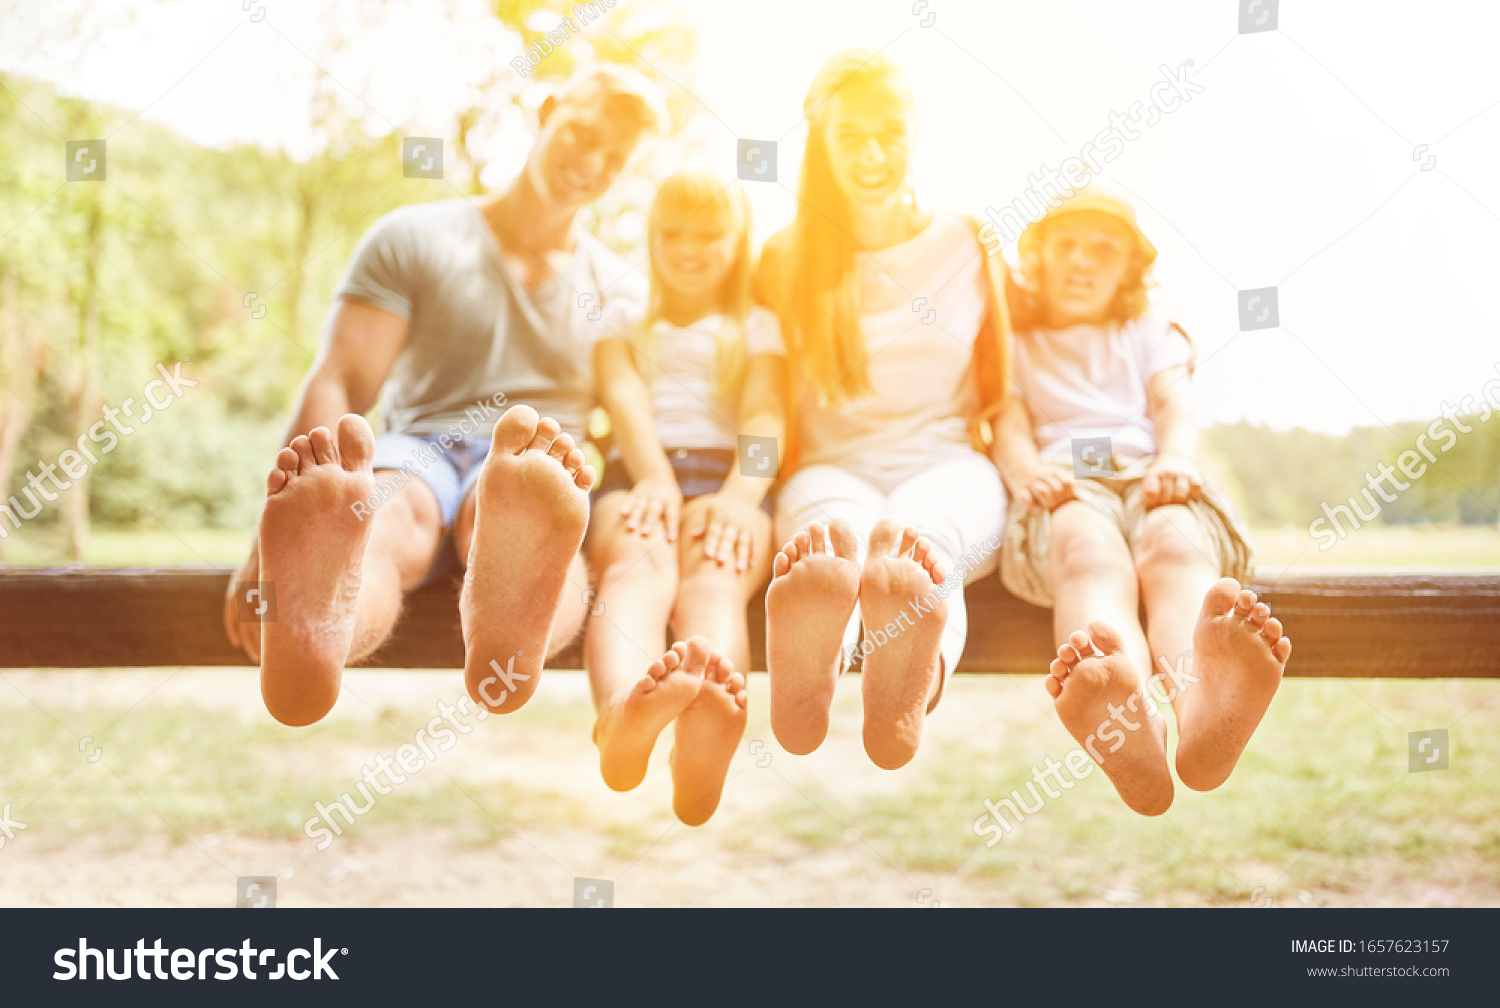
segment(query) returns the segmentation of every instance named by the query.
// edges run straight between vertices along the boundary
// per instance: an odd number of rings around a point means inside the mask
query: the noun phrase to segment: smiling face
[[[857,212],[862,208],[875,209],[886,205],[903,191],[907,180],[915,131],[915,117],[909,96],[895,91],[879,82],[862,85],[852,84],[835,93],[828,101],[822,129],[831,172],[839,189]]]
[[[653,264],[668,297],[664,299],[667,305],[688,309],[712,310],[719,307],[720,293],[734,266],[740,237],[722,216],[711,212],[685,213],[669,211],[653,222]]]
[[[1041,292],[1046,311],[1046,324],[1058,328],[1082,323],[1097,324],[1107,320],[1113,303],[1130,272],[1136,252],[1136,238],[1125,223],[1105,213],[1086,211],[1066,215],[1048,223],[1040,248]]]
[[[541,110],[542,129],[527,162],[527,175],[537,193],[560,209],[579,209],[604,195],[625,166],[642,133],[638,120],[620,108],[621,99],[595,91],[558,101],[548,97]]]

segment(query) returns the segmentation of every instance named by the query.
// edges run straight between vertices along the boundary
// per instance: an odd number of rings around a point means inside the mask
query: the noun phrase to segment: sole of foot
[[[322,426],[296,438],[281,451],[267,480],[267,497],[259,529],[260,579],[274,586],[277,619],[261,624],[261,690],[268,712],[284,725],[310,725],[325,716],[338,698],[343,670],[353,641],[364,551],[373,525],[351,507],[369,497],[374,488],[371,464],[374,436],[364,418],[350,413],[339,420],[336,435]]]
[[[601,774],[607,786],[616,791],[628,791],[639,785],[646,774],[651,754],[662,730],[687,709],[700,694],[710,653],[707,641],[702,637],[693,637],[685,642],[679,642],[648,668],[647,672],[628,692],[600,714],[595,731],[595,741],[599,748]]]
[[[1088,632],[1075,631],[1054,660],[1044,684],[1066,729],[1102,767],[1126,805],[1139,814],[1151,817],[1165,813],[1173,801],[1174,787],[1166,756],[1165,725],[1142,691],[1142,681],[1118,634],[1107,623],[1089,623]]]
[[[680,821],[689,826],[701,825],[711,817],[719,805],[726,775],[745,729],[747,714],[747,696],[744,677],[735,670],[731,661],[717,652],[710,652],[697,697],[676,717],[671,764],[674,792],[674,810]]]
[[[841,642],[858,597],[860,572],[857,560],[857,539],[850,525],[837,519],[829,526],[814,522],[793,537],[773,559],[773,577],[766,594],[767,648],[771,728],[782,747],[794,755],[805,755],[815,750],[826,737],[836,682],[842,670]]]
[[[1175,701],[1180,735],[1175,760],[1179,779],[1188,787],[1202,792],[1218,787],[1227,779],[1266,712],[1280,684],[1293,646],[1267,605],[1233,579],[1224,578],[1208,590],[1194,630],[1193,678]]]
[[[868,556],[860,576],[859,603],[867,643],[878,629],[888,640],[865,656],[861,683],[864,722],[863,740],[866,753],[879,767],[892,770],[902,767],[914,757],[920,742],[927,709],[942,674],[940,649],[948,612],[946,600],[934,592],[945,576],[927,541],[917,531],[886,518],[879,521],[870,535]]]
[[[475,488],[476,504],[473,534],[459,607],[466,650],[465,681],[470,698],[494,713],[508,713],[521,707],[536,691],[551,642],[552,627],[567,582],[569,567],[583,540],[589,512],[587,491],[595,477],[583,454],[552,418],[541,417],[528,405],[512,406],[496,423],[489,452]]]

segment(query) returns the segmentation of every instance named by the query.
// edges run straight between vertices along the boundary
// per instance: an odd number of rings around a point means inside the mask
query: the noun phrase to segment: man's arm
[[[283,446],[289,445],[292,439],[320,426],[336,431],[339,419],[347,413],[365,414],[374,404],[381,388],[406,340],[408,323],[385,310],[352,299],[342,298],[335,300],[326,321],[318,357],[302,383]],[[253,662],[259,662],[259,632],[241,634],[236,605],[237,584],[259,580],[258,532],[252,539],[249,559],[230,581],[224,612],[225,629],[232,644],[245,650]],[[258,632],[258,624],[245,625]]]

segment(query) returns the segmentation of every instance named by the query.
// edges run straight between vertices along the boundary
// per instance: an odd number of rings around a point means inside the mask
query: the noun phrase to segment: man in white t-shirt
[[[1002,580],[1013,593],[1035,604],[1053,606],[1058,655],[1045,682],[1062,722],[1105,771],[1127,805],[1146,816],[1164,813],[1174,797],[1165,728],[1154,701],[1170,701],[1178,721],[1177,777],[1190,788],[1209,791],[1227,779],[1279,685],[1292,644],[1268,608],[1240,584],[1251,572],[1249,543],[1227,497],[1201,474],[1194,460],[1198,431],[1186,396],[1194,357],[1182,328],[1148,317],[1146,293],[1156,250],[1138,227],[1129,204],[1097,191],[1081,191],[1024,232],[1020,242],[1022,284],[1013,311],[1015,392],[1000,419],[995,458],[1014,500],[1001,555]]]
[[[577,73],[540,107],[540,133],[519,176],[503,192],[482,201],[454,200],[405,207],[379,220],[362,241],[339,288],[317,362],[302,386],[287,441],[268,477],[268,494],[252,555],[231,583],[224,616],[229,638],[261,665],[262,696],[270,713],[283,724],[306,725],[321,719],[337,700],[344,665],[372,653],[390,635],[405,592],[440,572],[446,554],[468,567],[460,604],[469,698],[492,712],[514,711],[534,693],[545,658],[577,636],[584,615],[587,574],[580,553],[594,474],[578,445],[593,398],[588,311],[616,296],[644,296],[640,279],[575,224],[575,215],[609,190],[642,135],[665,124],[665,109],[653,86],[633,70],[603,64]],[[385,385],[388,433],[376,440],[363,417]],[[247,596],[258,616],[242,620]]]

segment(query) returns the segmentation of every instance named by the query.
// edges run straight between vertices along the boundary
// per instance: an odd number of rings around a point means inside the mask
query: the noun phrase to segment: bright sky
[[[1203,91],[1141,132],[1104,171],[1102,183],[1135,200],[1142,224],[1159,249],[1160,309],[1181,321],[1201,346],[1194,401],[1203,422],[1239,420],[1340,432],[1351,426],[1431,417],[1500,374],[1493,292],[1500,263],[1500,87],[1491,47],[1500,30],[1500,5],[1471,3],[1435,10],[1394,1],[1282,2],[1277,31],[1238,35],[1236,0],[1186,0],[1145,5],[1099,0],[1042,3],[760,0],[753,5],[680,0],[676,10],[700,32],[694,87],[702,109],[690,132],[730,173],[737,137],[778,140],[780,184],[749,182],[761,238],[790,220],[801,144],[800,104],[813,72],[829,55],[852,44],[884,49],[909,70],[922,123],[915,164],[920,198],[934,205],[978,214],[1019,197],[1029,172],[1059,165],[1136,101],[1149,102],[1162,65],[1182,66]],[[138,110],[204,144],[255,142],[305,155],[319,145],[306,120],[317,63],[361,101],[371,130],[446,136],[474,81],[507,68],[517,49],[478,0],[392,0],[383,8],[356,0],[98,0],[88,41],[37,43],[36,18],[58,18],[75,3],[27,4],[0,36],[0,67],[59,82],[66,90]],[[1281,327],[1239,333],[1236,290],[1277,286]],[[525,135],[513,124],[490,139],[496,183],[519,162]],[[344,36],[344,48],[327,56],[330,28]]]

